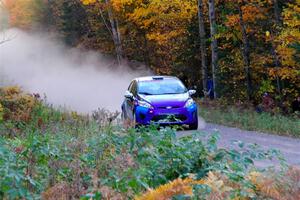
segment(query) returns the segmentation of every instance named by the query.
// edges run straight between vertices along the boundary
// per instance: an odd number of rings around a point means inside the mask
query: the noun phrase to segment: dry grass
[[[189,178],[185,179],[177,179],[171,182],[161,186],[154,190],[150,190],[143,195],[136,198],[136,200],[168,200],[178,195],[186,195],[191,197],[196,195],[200,195],[199,198],[209,200],[217,200],[232,199],[231,192],[244,189],[242,184],[237,184],[224,175],[214,172],[209,172],[205,179],[198,181]],[[296,167],[290,167],[286,172],[280,175],[274,171],[272,172],[262,173],[255,171],[250,173],[245,179],[249,181],[254,185],[254,189],[249,188],[247,192],[253,196],[255,196],[259,199],[288,200],[300,200],[300,169]],[[193,194],[193,185],[205,185],[210,188],[210,192],[208,193]],[[235,199],[244,200],[248,200],[248,197],[236,196]]]

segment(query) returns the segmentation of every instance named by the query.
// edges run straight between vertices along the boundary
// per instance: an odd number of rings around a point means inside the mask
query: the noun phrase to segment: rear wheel
[[[124,110],[122,110],[121,117],[121,122],[123,126],[123,127],[127,127],[128,125],[128,120],[126,116],[126,114]]]
[[[132,122],[132,126],[133,128],[137,128],[136,117],[136,115],[134,111],[132,115],[133,117]]]
[[[121,115],[121,119],[124,123],[125,119],[125,114],[123,110],[122,111]]]

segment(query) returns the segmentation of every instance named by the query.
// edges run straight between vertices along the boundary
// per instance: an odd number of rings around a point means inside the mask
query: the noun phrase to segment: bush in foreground
[[[239,188],[233,188],[230,192],[236,196],[247,197],[254,194],[248,192],[254,187],[246,177],[249,171],[254,170],[253,159],[260,159],[272,155],[273,152],[263,152],[254,145],[244,146],[237,150],[218,149],[216,145],[218,136],[214,135],[202,140],[199,134],[184,138],[177,138],[174,130],[170,129],[159,130],[155,127],[143,128],[139,131],[133,130],[128,131],[112,127],[100,128],[97,124],[92,122],[88,125],[74,126],[74,122],[63,122],[49,128],[21,134],[22,136],[10,138],[1,138],[0,153],[0,195],[5,199],[16,199],[24,197],[28,199],[35,199],[41,196],[45,199],[88,199],[92,198],[96,199],[101,196],[105,199],[113,198],[118,199],[131,199],[142,194],[150,188],[156,188],[178,178],[185,179],[192,176],[197,180],[205,179],[211,173],[221,174],[231,180],[231,184],[240,184]]]
[[[269,179],[267,172],[260,171],[254,167],[254,160],[271,158],[277,155],[277,151],[263,151],[255,145],[247,145],[236,141],[236,148],[229,150],[217,148],[218,134],[212,134],[196,133],[192,136],[181,138],[176,137],[176,130],[169,128],[158,130],[156,126],[143,127],[138,130],[132,129],[127,130],[117,126],[113,126],[103,120],[95,120],[73,113],[64,113],[45,105],[42,100],[36,99],[36,103],[32,106],[28,121],[5,118],[0,125],[1,134],[0,141],[0,199],[141,199],[178,199],[182,198],[211,199],[225,198],[234,199],[258,199],[263,196],[270,197],[269,188],[262,188]],[[291,186],[300,182],[297,170],[293,171],[283,171],[274,175],[270,181],[276,184],[287,185],[290,187],[283,187],[279,194],[298,194],[299,188]],[[1,95],[3,109],[8,110]],[[157,188],[154,193],[148,192],[150,188]],[[14,112],[16,110],[13,106],[10,111]],[[288,172],[292,176],[285,176]],[[295,179],[289,179],[285,177],[292,177]]]
[[[244,185],[240,182],[236,182],[231,180],[222,174],[215,172],[209,172],[207,177],[199,181],[189,178],[183,179],[179,178],[156,189],[147,192],[141,196],[136,198],[136,200],[172,199],[187,199],[202,200],[207,199],[212,200],[235,199],[269,199],[280,200],[285,199],[292,200],[296,200],[300,199],[300,189],[299,185],[300,177],[300,169],[291,167],[283,174],[279,175],[275,172],[262,173],[254,171],[248,174],[245,179],[253,186],[248,189],[247,194],[243,196],[232,191],[243,190]]]

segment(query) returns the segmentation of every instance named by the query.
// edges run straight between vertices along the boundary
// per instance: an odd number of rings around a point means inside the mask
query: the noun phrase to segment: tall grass
[[[279,114],[275,115],[268,113],[258,113],[254,111],[250,110],[240,110],[232,107],[224,109],[216,108],[201,106],[199,110],[200,114],[207,122],[225,125],[228,126],[238,127],[243,129],[263,132],[272,133],[276,134],[281,135],[296,137],[300,137],[300,119],[296,117],[287,117]]]

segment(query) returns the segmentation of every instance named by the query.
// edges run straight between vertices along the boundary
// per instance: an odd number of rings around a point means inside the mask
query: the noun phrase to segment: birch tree
[[[6,16],[5,11],[5,5],[3,0],[0,0],[0,15],[1,19],[0,24],[0,45],[5,44],[3,43],[7,42],[11,40],[11,37],[7,36],[6,32],[5,31],[5,14]]]
[[[115,47],[115,51],[117,59],[118,65],[120,66],[122,62],[122,47],[121,36],[119,28],[119,23],[117,19],[114,16],[110,0],[105,0],[106,8],[107,6],[107,11],[109,22],[109,24],[107,24],[102,10],[100,9],[99,11],[101,15],[102,19],[106,26],[106,27],[110,33]],[[93,4],[97,2],[97,0],[81,0],[84,5],[88,5]]]
[[[110,4],[110,0],[105,0],[106,4],[108,7],[108,15],[110,23],[111,30],[112,36],[116,51],[116,54],[119,67],[120,66],[122,62],[122,50],[121,35],[120,33],[118,21],[113,15],[112,9]]]

